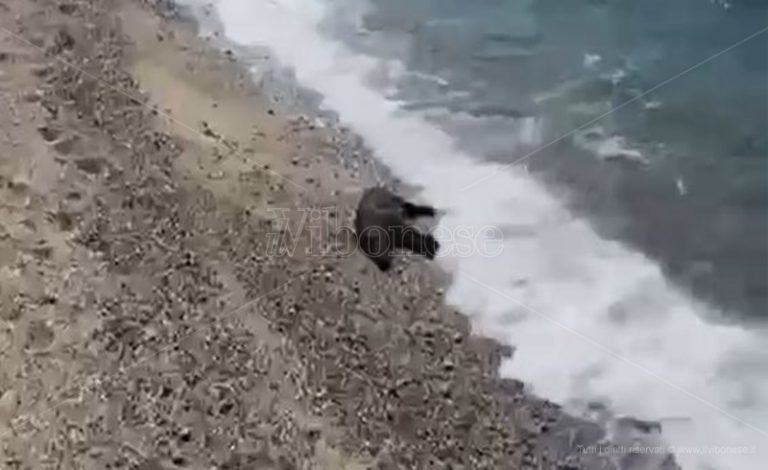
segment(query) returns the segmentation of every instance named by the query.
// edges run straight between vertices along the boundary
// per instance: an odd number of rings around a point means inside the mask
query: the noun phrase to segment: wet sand
[[[358,253],[317,255],[333,243],[334,230],[348,225],[361,183],[358,173],[338,163],[334,132],[277,113],[231,54],[220,52],[196,37],[194,26],[175,20],[152,2],[95,0],[91,2],[0,0],[0,333],[0,463],[1,468],[270,469],[540,469],[615,468],[607,459],[577,451],[601,438],[600,429],[564,415],[556,405],[525,395],[521,382],[498,379],[497,364],[510,350],[471,334],[467,319],[443,305],[439,279],[420,258],[403,259],[396,272],[381,274]],[[321,209],[323,231],[297,230],[308,209]],[[280,252],[275,240],[289,241]]]

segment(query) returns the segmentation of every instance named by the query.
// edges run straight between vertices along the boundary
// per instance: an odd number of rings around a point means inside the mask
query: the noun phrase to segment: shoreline
[[[16,115],[1,116],[0,126],[7,131],[0,168],[3,191],[0,281],[4,322],[0,398],[1,458],[21,468],[123,465],[129,468],[422,468],[617,468],[606,457],[577,452],[578,446],[594,445],[603,438],[598,426],[563,414],[559,406],[527,395],[521,382],[498,378],[498,363],[509,351],[489,339],[472,336],[467,318],[444,305],[438,278],[422,261],[406,261],[396,276],[378,274],[360,254],[343,258],[270,257],[267,235],[275,230],[274,210],[337,206],[337,216],[349,225],[359,175],[334,161],[339,151],[332,130],[319,129],[306,122],[290,122],[273,109],[236,59],[199,40],[190,24],[151,13],[144,2],[45,3],[32,5],[12,0],[0,25],[16,36],[2,35],[0,51],[9,54],[0,84]],[[296,211],[289,211],[289,222],[298,222]],[[309,242],[301,233],[298,247]]]

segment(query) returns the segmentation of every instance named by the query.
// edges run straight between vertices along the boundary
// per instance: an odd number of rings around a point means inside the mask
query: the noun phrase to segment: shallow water
[[[402,61],[405,73],[389,79],[390,95],[414,108],[441,114],[438,119],[473,156],[513,163],[524,155],[527,168],[562,191],[573,209],[590,218],[603,237],[627,241],[658,261],[667,274],[698,297],[718,304],[732,318],[756,320],[768,313],[768,161],[768,1],[707,2],[703,0],[599,1],[506,0],[477,2],[416,0],[372,0],[364,14],[349,7],[358,0],[337,0],[326,29],[361,53]],[[620,153],[606,145],[601,153],[578,137],[591,132],[603,142],[616,135],[643,160],[626,159],[627,166],[599,158]],[[519,125],[523,114],[537,117],[538,137],[527,148],[510,139],[508,130]],[[564,135],[562,141],[538,149]]]

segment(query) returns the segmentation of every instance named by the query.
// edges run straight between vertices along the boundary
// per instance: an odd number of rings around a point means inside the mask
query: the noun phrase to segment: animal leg
[[[386,233],[381,230],[366,231],[359,236],[358,240],[360,249],[370,260],[374,262],[381,271],[386,271],[392,266],[392,256],[391,251],[392,247],[390,238]]]
[[[392,257],[389,255],[380,256],[375,258],[370,258],[374,262],[381,272],[386,272],[391,268],[392,264]]]
[[[418,205],[408,202],[403,202],[401,206],[407,218],[414,218],[424,216],[429,217],[433,217],[436,215],[436,211],[434,207],[429,206],[425,205]]]
[[[416,254],[422,255],[431,260],[434,258],[439,248],[439,244],[435,238],[430,234],[424,234],[412,227],[409,227],[401,233],[397,241],[396,247],[406,249]]]

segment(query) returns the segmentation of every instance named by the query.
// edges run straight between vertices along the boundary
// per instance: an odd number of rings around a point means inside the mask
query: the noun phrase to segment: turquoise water
[[[409,72],[387,82],[410,109],[446,112],[438,120],[471,152],[490,160],[513,162],[524,156],[526,168],[558,190],[576,212],[587,215],[603,237],[627,241],[658,261],[669,277],[701,298],[721,306],[731,318],[762,318],[768,311],[768,33],[768,1],[755,0],[714,1],[700,0],[482,0],[371,0],[364,14],[358,14],[362,0],[336,0],[337,13],[328,22],[328,30],[362,53],[402,61]],[[622,143],[643,155],[643,163],[603,161],[589,145],[579,145],[578,137],[596,129],[601,137],[621,136]],[[520,120],[521,116],[536,116],[541,135],[537,144],[515,149],[503,120]],[[566,135],[553,145],[545,144]]]

